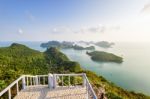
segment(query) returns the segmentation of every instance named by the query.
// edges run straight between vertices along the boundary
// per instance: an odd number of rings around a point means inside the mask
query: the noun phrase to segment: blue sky
[[[149,40],[148,36],[150,36],[148,33],[150,31],[148,27],[149,25],[149,18],[148,14],[150,13],[150,7],[149,0],[0,0],[0,41],[37,41],[60,40],[87,40],[98,41],[102,40],[115,41],[147,41]],[[130,39],[129,36],[134,36],[137,35],[136,39]],[[136,29],[140,27],[139,31]]]

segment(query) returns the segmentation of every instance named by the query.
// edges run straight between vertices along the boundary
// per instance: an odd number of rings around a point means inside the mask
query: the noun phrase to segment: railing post
[[[54,75],[50,74],[48,74],[48,87],[51,89],[55,88],[54,87]]]
[[[63,75],[62,77],[62,88],[63,86]]]
[[[26,79],[27,77],[27,83],[26,81],[27,84],[25,85],[29,86],[29,77],[27,75]]]
[[[30,77],[30,85],[32,85],[32,77]]]
[[[9,87],[8,94],[8,99],[11,99],[11,89]]]
[[[36,76],[35,79],[36,85],[38,85],[38,76]]]
[[[57,86],[57,79],[56,74],[53,74],[53,82],[54,90]]]
[[[83,82],[83,87],[86,87],[86,77],[85,79],[86,74],[84,73],[82,74]]]
[[[71,83],[70,80],[70,74],[68,77],[69,88]]]
[[[22,81],[22,89],[25,89],[26,87],[25,76],[23,76]]]
[[[43,85],[45,85],[45,76],[43,76]]]
[[[16,85],[17,95],[18,95],[19,90],[18,83],[17,81]]]

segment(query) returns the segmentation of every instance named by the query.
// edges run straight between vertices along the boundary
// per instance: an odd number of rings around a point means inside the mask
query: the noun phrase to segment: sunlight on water
[[[150,94],[150,80],[149,76],[150,64],[149,58],[150,52],[150,44],[148,43],[125,43],[121,42],[123,43],[116,43],[116,45],[112,48],[108,49],[98,48],[97,46],[97,50],[101,50],[114,53],[115,54],[123,57],[124,58],[124,62],[122,64],[110,63],[101,63],[93,62],[88,55],[84,54],[87,52],[85,51],[66,50],[62,50],[64,53],[68,55],[68,57],[72,59],[73,60],[77,61],[81,64],[83,68],[94,71],[95,72],[100,75],[102,75],[107,79],[124,88],[129,90],[133,90],[137,92],[143,92],[149,94]]]

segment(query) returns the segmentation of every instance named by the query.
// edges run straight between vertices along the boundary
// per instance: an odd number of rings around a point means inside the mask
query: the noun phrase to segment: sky
[[[150,0],[0,0],[0,41],[43,41],[56,40],[77,41],[81,40],[88,41],[118,41],[141,42],[150,42]]]

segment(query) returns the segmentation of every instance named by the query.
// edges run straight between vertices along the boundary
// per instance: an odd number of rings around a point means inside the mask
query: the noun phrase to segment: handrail
[[[27,85],[28,88],[28,86],[33,85],[38,85],[42,83],[40,83],[40,79],[38,79],[39,78],[44,77],[48,77],[48,75],[34,75],[36,76],[30,75],[24,75],[20,76],[17,80],[14,81],[8,86],[3,90],[0,92],[0,97],[7,92],[8,92],[8,99],[11,99],[11,89],[16,83],[17,90],[16,88],[17,92],[18,95],[19,89],[18,83],[21,79],[22,81],[22,88],[25,89]],[[45,78],[44,78],[43,83],[45,86]],[[38,78],[36,79],[34,79],[34,78]],[[30,85],[29,84],[30,81]]]
[[[90,89],[93,95],[93,98],[96,99],[97,99],[97,97],[92,87],[92,86],[89,81],[86,75],[87,74],[83,74],[85,78],[86,82]]]
[[[22,76],[20,77],[12,83],[2,91],[0,92],[0,96],[1,96],[6,92],[19,81],[25,76]]]
[[[92,98],[95,99],[97,99],[97,97],[92,87],[92,86],[89,81],[85,73],[81,73],[79,74],[54,74],[55,78],[54,76],[55,80],[54,78],[55,83],[54,81],[55,85],[56,88],[57,86],[57,76],[62,76],[62,78],[60,79],[62,82],[61,81],[62,85],[58,87],[60,87],[62,86],[62,88],[65,84],[63,81],[63,76],[68,76],[69,77],[68,82],[70,87],[70,76],[82,76],[83,80],[83,86],[85,86],[87,91],[88,97],[88,99],[90,99],[90,94],[92,94]],[[88,92],[91,91],[90,93]]]
[[[62,87],[68,85],[66,84],[65,84],[63,80],[63,76],[68,76],[68,84],[69,88],[71,84],[70,77],[73,76],[78,76],[82,77],[83,82],[81,82],[82,86],[85,87],[86,87],[87,97],[89,99],[92,97],[93,99],[97,99],[97,97],[87,77],[85,73],[82,73],[78,74],[54,74],[50,76],[52,77],[50,81],[49,75],[34,75],[36,76],[30,75],[23,75],[18,78],[18,79],[13,82],[7,87],[2,91],[0,93],[0,97],[7,92],[8,92],[8,99],[11,99],[11,89],[16,83],[17,91],[17,95],[19,91],[18,83],[21,79],[22,81],[22,88],[24,89],[29,86],[36,85],[47,85],[46,83],[48,82],[48,86],[49,86],[49,82],[52,82],[54,84],[52,88],[56,88],[57,86],[57,77],[62,76],[62,78],[60,79],[62,83]],[[75,85],[73,86],[76,86],[76,82]],[[42,83],[40,82],[42,81]],[[41,79],[42,77],[42,80]]]
[[[82,76],[84,74],[82,73],[77,74],[71,73],[73,74],[56,74],[54,75],[61,76]]]

